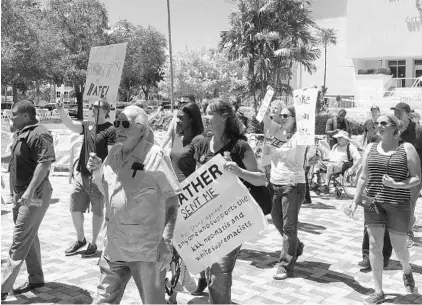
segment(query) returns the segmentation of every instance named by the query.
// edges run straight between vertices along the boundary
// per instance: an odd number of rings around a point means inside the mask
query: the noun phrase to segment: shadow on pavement
[[[273,268],[278,262],[280,255],[280,251],[271,252],[271,253],[267,252],[248,249],[241,249],[238,256],[238,259],[242,260],[249,261],[251,262],[251,266],[261,269]]]
[[[307,232],[307,233],[319,235],[323,232],[318,232],[321,231],[325,231],[326,229],[326,227],[309,223],[301,222],[299,222],[298,226],[298,230]]]
[[[187,304],[208,304],[209,298],[209,294],[204,292],[202,296],[198,296],[190,300]]]
[[[324,203],[313,200],[314,201],[310,204],[305,204],[301,206],[301,208],[316,209],[337,209],[334,206],[325,204]]]
[[[328,284],[335,282],[341,282],[347,285],[360,294],[364,295],[374,290],[365,287],[361,285],[351,276],[341,273],[335,271],[329,270],[330,264],[325,263],[321,262],[316,262],[307,261],[303,262],[298,262],[295,264],[299,267],[304,268],[299,270],[296,269],[294,273],[294,277],[298,278],[302,278],[319,283]],[[315,277],[314,274],[321,274],[321,276]],[[305,271],[302,269],[310,269],[309,272]]]
[[[54,282],[47,282],[44,287],[38,288],[26,293],[18,295],[9,294],[9,295],[5,301],[2,301],[2,304],[12,304],[35,303],[50,303],[73,304],[91,304],[93,301],[93,299],[88,291],[82,288],[75,286],[67,284]]]
[[[383,303],[403,304],[416,304],[414,301],[422,295],[418,293],[414,293],[412,294],[401,295],[399,294],[387,294],[385,295],[385,299]]]

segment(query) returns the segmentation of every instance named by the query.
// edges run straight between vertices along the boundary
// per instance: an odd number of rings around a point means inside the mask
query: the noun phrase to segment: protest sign
[[[271,102],[271,100],[274,94],[274,90],[269,85],[265,96],[263,101],[262,102],[256,118],[259,122],[262,122],[263,118],[269,107]]]
[[[293,91],[294,107],[295,105],[296,117],[297,131],[298,135],[297,140],[297,145],[315,145],[315,115],[316,103],[318,95],[318,89],[313,88],[311,89],[298,89]]]
[[[122,43],[120,44],[116,44],[91,48],[86,78],[85,88],[83,96],[84,104],[84,118],[92,120],[92,113],[89,109],[92,102],[104,99],[110,103],[111,108],[116,110],[116,100],[122,73],[126,51],[127,43]],[[114,119],[115,110],[110,115],[113,121]]]
[[[224,158],[218,154],[181,183],[182,192],[179,196],[179,207],[174,236],[174,246],[184,261],[191,273],[198,273],[219,260],[244,242],[254,237],[268,225],[261,209],[242,182],[233,174],[223,169],[225,162]]]

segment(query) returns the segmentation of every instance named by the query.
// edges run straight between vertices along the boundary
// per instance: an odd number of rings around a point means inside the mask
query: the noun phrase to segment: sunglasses
[[[292,115],[286,114],[280,114],[281,117],[285,119],[287,119],[289,117],[294,117]]]
[[[394,125],[386,121],[376,122],[378,121],[374,122],[374,125],[378,127],[379,126],[385,127],[390,126],[394,126]]]
[[[131,122],[127,121],[115,120],[114,123],[113,122],[115,128],[119,128],[121,122],[123,128],[127,129],[128,128],[129,128],[131,124],[129,123]]]

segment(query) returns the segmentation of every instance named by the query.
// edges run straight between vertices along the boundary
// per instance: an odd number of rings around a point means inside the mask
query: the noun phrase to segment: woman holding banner
[[[194,157],[196,144],[203,139],[202,133],[204,132],[204,127],[202,121],[201,112],[199,106],[195,103],[187,103],[182,109],[177,112],[176,121],[176,133],[171,136],[171,147],[170,158],[172,162],[172,165],[179,182],[182,182],[196,170],[196,161]],[[198,284],[197,295],[201,294],[207,286],[205,276],[201,274]],[[167,303],[172,304],[177,304],[176,299],[177,292],[170,290],[170,297]]]
[[[259,171],[257,162],[253,150],[249,145],[242,129],[241,124],[235,114],[232,104],[224,101],[217,101],[209,104],[207,108],[206,114],[210,124],[212,135],[201,140],[196,147],[195,154],[195,158],[199,165],[203,165],[216,155],[226,152],[230,152],[230,158],[234,161],[227,161],[225,165],[225,169],[238,176],[241,180],[257,186],[266,185],[266,177],[264,173]],[[240,250],[240,246],[206,269],[206,273],[211,304],[231,304],[231,296],[232,274],[238,254]]]
[[[297,135],[296,130],[296,114],[294,106],[282,110],[280,114],[281,120],[277,123],[271,119],[268,113],[264,116],[264,130],[268,131],[276,139],[270,143],[271,157],[271,176],[270,181],[274,189],[273,206],[271,214],[274,224],[282,236],[283,240],[283,244],[279,261],[279,266],[273,278],[279,280],[292,276],[296,260],[303,252],[304,244],[299,240],[297,235],[298,229],[298,218],[300,207],[304,203],[306,186],[305,181],[304,158],[305,158],[306,146],[297,145],[296,140]]]

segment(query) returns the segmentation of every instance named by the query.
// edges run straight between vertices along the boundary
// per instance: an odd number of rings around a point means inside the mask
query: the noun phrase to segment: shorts
[[[322,169],[322,170],[326,171],[327,169],[328,164],[332,164],[333,166],[333,174],[340,173],[343,171],[344,163],[345,162],[339,162],[325,161],[321,161],[316,165],[314,166],[318,168],[318,169]]]
[[[102,217],[104,208],[103,195],[99,190],[96,184],[92,182],[91,187],[91,195],[89,192],[90,178],[78,172],[74,175],[74,179],[73,188],[71,195],[70,210],[72,212],[86,212],[89,207],[89,203],[91,202],[92,208],[92,212],[97,216]]]
[[[405,235],[407,234],[412,215],[411,211],[410,200],[397,204],[389,203],[377,203],[379,214],[377,214],[375,210],[370,210],[365,208],[364,212],[365,218],[365,227],[385,227],[391,232],[395,234],[401,235]]]

